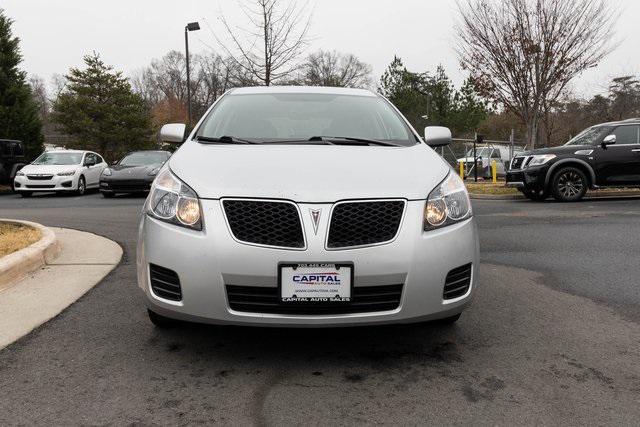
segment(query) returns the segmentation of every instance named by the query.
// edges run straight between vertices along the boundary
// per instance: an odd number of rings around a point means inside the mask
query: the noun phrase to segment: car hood
[[[594,149],[594,145],[573,145],[569,146],[562,146],[543,148],[528,151],[520,155],[537,155],[552,154],[559,155],[568,154],[572,154],[579,150],[590,149]]]
[[[40,165],[28,164],[21,169],[21,172],[28,174],[54,174],[68,171],[77,170],[81,165]]]
[[[431,190],[443,180],[451,169],[447,163],[429,147],[423,144],[406,147],[304,145],[235,145],[215,144],[207,145],[187,141],[169,160],[170,169],[202,198],[240,197],[289,199],[298,202],[330,202],[347,199],[392,198],[425,199]]]
[[[112,173],[112,177],[122,177],[133,178],[150,177],[149,173],[154,170],[162,166],[162,164],[156,164],[152,165],[134,166],[129,166],[115,165],[110,167]]]

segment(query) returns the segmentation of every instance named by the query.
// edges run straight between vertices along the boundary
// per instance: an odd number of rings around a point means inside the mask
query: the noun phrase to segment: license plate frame
[[[321,306],[330,306],[350,304],[353,300],[354,282],[354,262],[280,262],[278,266],[277,282],[278,288],[278,298],[280,303],[286,305]],[[344,268],[349,268],[349,297],[344,299],[339,300],[329,297],[320,297],[313,299],[303,300],[299,299],[293,300],[288,297],[283,297],[283,269],[287,268],[291,268],[295,269],[300,267],[305,268],[320,268],[325,269],[334,267],[337,270]]]

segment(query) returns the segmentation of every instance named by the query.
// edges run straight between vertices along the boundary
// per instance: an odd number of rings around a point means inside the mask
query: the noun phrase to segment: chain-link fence
[[[487,178],[491,176],[491,163],[495,160],[497,167],[498,176],[504,176],[513,157],[517,155],[526,149],[526,145],[520,142],[513,140],[509,141],[495,140],[485,140],[481,143],[476,145],[474,157],[474,139],[464,139],[454,138],[451,144],[447,146],[437,148],[436,151],[457,171],[463,162],[465,177],[473,177],[476,173],[476,167],[478,177]]]

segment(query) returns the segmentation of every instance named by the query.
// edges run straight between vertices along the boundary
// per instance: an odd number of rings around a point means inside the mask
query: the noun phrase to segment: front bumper
[[[548,166],[543,165],[538,167],[531,167],[521,170],[509,170],[506,175],[506,186],[522,189],[543,190],[545,186],[545,182]]]
[[[408,203],[398,236],[391,243],[378,246],[345,250],[325,250],[325,233],[307,232],[307,249],[303,251],[257,247],[237,242],[231,236],[224,219],[220,200],[201,200],[204,216],[204,230],[200,232],[177,227],[157,220],[143,214],[140,222],[137,255],[138,284],[144,293],[148,307],[159,314],[178,319],[217,324],[276,326],[343,326],[414,322],[444,318],[460,313],[469,303],[478,284],[479,249],[476,226],[473,218],[445,228],[428,232],[422,230],[424,201],[412,201]],[[397,309],[378,312],[320,315],[291,315],[241,312],[230,309],[224,285],[277,287],[277,268],[279,262],[350,262],[354,263],[354,286],[381,286],[399,283],[404,284],[400,305]],[[151,289],[149,278],[149,263],[176,271],[182,287],[182,300],[178,302],[166,300],[155,295]],[[449,271],[472,262],[472,275],[471,286],[466,294],[451,300],[443,300],[443,287]],[[298,204],[301,212],[307,212],[309,208],[329,210],[330,206]],[[304,230],[313,230],[310,217],[303,215]],[[318,230],[327,230],[329,218],[321,218]]]
[[[142,192],[149,192],[155,175],[148,178],[142,179],[113,179],[106,177],[100,177],[99,189],[103,192],[137,193]]]
[[[42,180],[36,180],[30,179],[25,175],[22,176],[16,176],[14,180],[14,191],[18,192],[25,191],[32,192],[73,191],[77,189],[78,179],[78,175],[66,176],[53,175],[52,179]]]

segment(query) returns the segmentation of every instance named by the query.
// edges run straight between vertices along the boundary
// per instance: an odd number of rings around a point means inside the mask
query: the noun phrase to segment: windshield
[[[303,141],[315,136],[363,138],[392,142],[403,145],[414,145],[417,141],[401,118],[385,100],[378,97],[329,94],[297,94],[254,94],[228,95],[221,99],[212,112],[206,118],[197,133],[197,137],[218,138],[225,136],[248,139],[258,142],[275,141]]]
[[[72,152],[74,153],[49,152],[45,152],[38,157],[33,163],[35,165],[73,165],[80,164],[82,159],[82,153]]]
[[[492,154],[492,149],[488,147],[481,147],[483,148],[478,147],[477,149],[476,147],[476,156],[479,157],[488,157]],[[474,154],[473,149],[470,149],[467,153],[466,157],[470,157],[473,158]]]
[[[167,153],[157,152],[136,152],[130,154],[126,156],[121,160],[119,164],[123,166],[142,166],[158,164],[165,162],[168,158]]]
[[[609,126],[595,126],[585,130],[573,138],[565,144],[566,146],[579,145],[594,145],[600,142],[601,139],[613,129]]]

